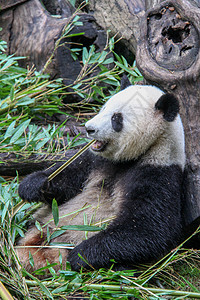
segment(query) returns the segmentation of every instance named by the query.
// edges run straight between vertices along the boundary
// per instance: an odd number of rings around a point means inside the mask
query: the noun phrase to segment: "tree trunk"
[[[31,0],[27,1],[23,0],[9,0],[9,7],[4,5],[5,9],[0,12],[0,25],[3,29],[0,33],[0,38],[6,41],[8,45],[8,54],[13,54],[26,58],[18,60],[21,67],[25,67],[34,65],[38,71],[43,70],[44,67],[47,61],[51,56],[54,50],[56,41],[61,35],[64,28],[71,21],[71,15],[73,12],[71,5],[64,0],[60,1],[60,8],[63,14],[69,17],[52,17],[39,0]],[[67,86],[73,83],[77,78],[82,68],[82,63],[78,60],[75,61],[72,57],[70,49],[79,45],[83,47],[88,47],[94,44],[99,51],[103,50],[106,44],[107,38],[105,32],[96,24],[93,16],[84,13],[79,15],[82,26],[75,26],[71,29],[70,34],[77,34],[76,36],[64,39],[61,41],[62,45],[58,47],[53,56],[51,62],[45,70],[45,72],[50,73],[52,78],[63,78],[66,85]],[[69,95],[67,101],[71,102],[79,100],[76,95]],[[45,1],[46,5],[54,12],[54,8],[51,1]],[[79,32],[83,35],[78,35]]]
[[[7,9],[15,6],[21,3],[28,1],[29,0],[5,0],[7,1],[3,0],[0,0],[0,10],[3,11],[1,10],[5,10]]]
[[[200,9],[195,5],[195,1],[190,2],[185,0],[171,0],[162,2],[155,7],[147,11],[143,20],[144,26],[140,32],[140,37],[137,49],[137,65],[147,81],[158,86],[167,91],[174,94],[179,99],[180,105],[180,110],[185,132],[186,154],[187,155],[186,174],[185,189],[186,187],[186,206],[185,211],[187,223],[191,223],[195,219],[200,216],[200,132],[199,128],[200,124],[200,55],[199,47],[200,25]]]
[[[120,38],[122,38],[123,42],[129,50],[135,53],[137,45],[137,41],[139,37],[139,33],[140,19],[144,15],[145,11],[145,0],[89,0],[89,11],[92,12],[98,24],[103,28],[107,30],[110,30],[110,34],[113,36],[117,35]]]
[[[27,64],[31,67],[34,63],[40,71],[43,68],[47,60],[51,55],[55,45],[55,41],[60,35],[64,27],[67,23],[67,19],[60,19],[52,18],[48,13],[42,6],[39,0],[35,0],[31,1],[27,1],[20,5],[16,5],[14,9],[3,11],[1,12],[0,21],[0,26],[4,29],[1,33],[1,38],[5,40],[8,44],[8,54],[12,54],[14,53],[19,56],[27,57],[25,59],[20,61],[20,64],[25,67]],[[7,30],[9,25],[9,31]],[[6,26],[4,25],[9,24]]]
[[[0,158],[1,162],[0,171],[1,176],[8,176],[15,177],[17,172],[20,176],[24,176],[31,173],[39,170],[43,170],[49,167],[58,162],[62,162],[63,163],[77,152],[77,149],[70,149],[65,153],[62,154],[64,155],[56,155],[52,154],[46,155],[47,154],[41,155],[33,154],[26,157],[22,155],[16,155],[13,153],[0,153]]]

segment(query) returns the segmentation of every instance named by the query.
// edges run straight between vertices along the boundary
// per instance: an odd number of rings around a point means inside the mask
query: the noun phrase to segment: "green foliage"
[[[53,199],[52,204],[52,212],[55,226],[57,227],[59,222],[59,214],[58,205],[56,199]]]
[[[44,75],[32,70],[27,70],[19,67],[18,64],[19,57],[15,57],[12,55],[7,56],[5,53],[5,43],[0,40],[0,114],[1,118],[0,125],[0,151],[8,152],[9,151],[37,151],[59,134],[58,130],[56,129],[55,125],[49,126],[46,129],[31,123],[32,118],[35,117],[49,115],[51,116],[55,113],[61,113],[60,108],[62,104],[59,95],[62,89],[62,86],[59,80],[55,81],[50,81],[48,75]]]
[[[73,92],[68,92],[79,95],[83,100],[78,103],[67,106],[72,107],[85,107],[94,111],[114,94],[120,90],[121,75],[125,73],[127,74],[132,84],[142,80],[143,78],[136,66],[134,61],[131,66],[124,57],[119,55],[114,52],[115,43],[119,42],[113,37],[109,38],[109,30],[107,33],[107,43],[101,52],[96,49],[94,45],[88,47],[84,47],[80,44],[77,44],[76,47],[70,47],[71,54],[74,60],[78,59],[82,64],[82,69],[74,82],[69,86]],[[82,33],[74,34],[70,33],[73,27],[82,25],[78,15],[74,15],[64,29],[62,35],[58,41],[57,41],[55,49],[57,49],[62,43],[63,38],[75,37],[78,35],[82,35]],[[46,63],[49,64],[53,56]]]
[[[131,298],[140,299],[178,299],[200,298],[199,283],[200,276],[199,271],[200,251],[189,250],[183,249],[184,244],[175,249],[159,262],[152,266],[137,266],[136,270],[120,271],[115,272],[111,267],[108,271],[104,269],[89,271],[83,270],[79,273],[72,271],[68,263],[62,267],[63,257],[59,257],[61,268],[57,274],[54,269],[55,264],[51,264],[47,262],[47,266],[32,273],[27,272],[20,263],[16,254],[16,242],[19,237],[23,237],[27,224],[41,204],[28,203],[21,201],[17,193],[18,185],[18,177],[8,182],[0,176],[0,281],[10,292],[14,299],[67,299],[77,294],[89,299],[120,299],[127,300]],[[0,41],[0,151],[21,153],[26,152],[30,154],[35,151],[57,152],[61,148],[53,141],[62,139],[62,129],[64,123],[59,126],[51,125],[43,127],[35,124],[33,120],[47,115],[51,116],[55,113],[62,113],[63,106],[61,94],[67,94],[63,88],[61,80],[51,81],[48,75],[31,70],[27,70],[19,67],[17,61],[22,58],[5,55],[6,42]],[[124,57],[120,56],[114,52],[116,40],[108,37],[107,44],[102,52],[97,51],[93,45],[86,49],[80,45],[71,49],[72,56],[75,60],[82,58],[82,69],[76,81],[69,87],[83,99],[80,103],[72,104],[66,108],[76,108],[92,113],[98,111],[99,107],[111,96],[120,90],[120,76],[125,72],[133,84],[143,78],[133,62],[131,66]],[[55,199],[52,204],[53,219],[43,225],[36,220],[35,224],[42,237],[45,226],[47,230],[47,237],[46,242],[51,247],[64,247],[73,248],[72,244],[54,242],[53,238],[57,237],[68,230],[84,230],[86,238],[89,231],[99,231],[105,229],[106,223],[101,227],[88,223],[86,216],[83,225],[63,226],[59,228],[59,218],[58,206]],[[61,44],[62,38],[76,36],[70,33],[73,26],[82,24],[76,15],[66,26],[60,39],[56,45],[55,49]],[[78,135],[73,139],[67,134],[67,146],[63,145],[64,149],[79,146],[86,141]],[[43,276],[48,269],[50,278],[37,279],[38,275]],[[52,220],[57,228],[52,232],[49,224]],[[88,207],[86,206],[67,215],[74,215]],[[30,252],[29,259],[32,266],[34,265],[34,258]],[[45,65],[44,70],[51,61],[55,50]],[[0,296],[4,294],[2,288],[0,284]]]
[[[58,96],[58,94],[61,90],[61,85],[59,80],[55,81],[50,81],[49,76],[35,71],[21,68],[18,65],[18,60],[22,58],[18,57],[14,57],[13,55],[6,55],[4,51],[5,49],[5,43],[2,41],[0,41],[0,100],[1,98],[0,107],[0,113],[1,117],[8,116],[8,123],[12,116],[21,116],[15,119],[23,118],[21,119],[26,119],[31,116],[35,116],[38,111],[42,114],[44,113],[51,115],[55,113],[59,113],[59,106],[61,106],[61,100]]]
[[[84,47],[80,48],[71,49],[72,55],[76,61],[81,54],[82,58],[83,67],[80,74],[77,79],[74,83],[72,87],[74,91],[84,100],[77,105],[81,106],[85,106],[92,109],[92,110],[96,111],[96,106],[93,104],[91,104],[91,98],[93,103],[97,103],[100,105],[104,104],[109,98],[120,90],[121,74],[126,73],[130,80],[132,84],[142,80],[143,78],[136,66],[134,61],[132,66],[128,64],[127,60],[122,56],[121,57],[114,52],[114,45],[115,43],[114,38],[111,38],[106,46],[102,52],[96,51],[94,44],[88,48]]]
[[[32,273],[27,272],[20,264],[16,255],[16,241],[19,236],[23,236],[26,229],[26,225],[34,211],[41,205],[22,202],[17,193],[18,183],[17,178],[9,182],[0,177],[0,275],[0,279],[6,289],[8,289],[14,299],[26,299],[28,300],[41,298],[44,299],[67,299],[74,295],[81,295],[87,299],[120,299],[127,300],[131,297],[135,297],[135,299],[166,299],[167,296],[171,299],[181,299],[200,298],[199,282],[200,274],[199,272],[200,250],[187,250],[183,248],[184,244],[179,247],[170,253],[156,264],[151,266],[137,266],[134,270],[115,271],[111,268],[108,270],[103,269],[90,271],[83,270],[79,273],[72,271],[68,262],[57,274],[53,268],[56,264],[49,264],[47,261],[47,266]],[[99,230],[103,229],[96,226],[85,225],[81,226],[77,226],[57,228],[57,232],[64,230]],[[55,223],[58,227],[59,217],[56,203],[54,200],[52,208]],[[62,247],[69,245],[51,243],[52,235],[48,238],[51,246]],[[35,276],[43,276],[48,269],[50,273],[49,277],[41,280]],[[43,225],[36,222],[37,229],[43,234]],[[29,258],[31,264],[34,265],[34,258],[30,253]],[[62,257],[59,258],[62,266]],[[199,227],[196,233],[200,231]]]
[[[45,127],[38,126],[32,123],[32,118],[37,119],[47,115],[51,116],[56,113],[64,113],[63,110],[62,96],[67,94],[63,88],[61,80],[57,80],[51,81],[48,75],[44,75],[44,71],[51,62],[53,53],[45,65],[42,73],[31,70],[23,69],[18,66],[18,60],[23,58],[5,55],[5,50],[6,46],[5,42],[0,41],[0,114],[1,118],[0,125],[0,152],[6,152],[10,151],[15,152],[21,151],[30,153],[42,150],[48,152],[54,152],[59,150],[52,141],[60,140],[62,144],[62,135],[61,126],[57,128],[55,125],[49,125]],[[124,57],[121,57],[114,52],[114,48],[115,42],[114,38],[108,38],[108,42],[105,48],[102,52],[96,51],[94,44],[87,49],[86,47],[72,48],[71,50],[72,56],[76,59],[81,56],[83,66],[81,71],[75,82],[68,86],[73,90],[69,93],[74,93],[80,96],[83,100],[78,103],[68,105],[69,108],[86,108],[90,111],[98,111],[99,107],[111,96],[120,90],[120,74],[126,72],[132,83],[142,79],[141,75],[134,64],[130,66]],[[79,16],[75,15],[63,30],[63,34],[56,44],[54,51],[62,44],[62,39],[68,37],[73,37],[78,34],[70,34],[74,26],[80,26]],[[67,134],[68,148],[78,146],[87,141],[77,136],[72,139]]]

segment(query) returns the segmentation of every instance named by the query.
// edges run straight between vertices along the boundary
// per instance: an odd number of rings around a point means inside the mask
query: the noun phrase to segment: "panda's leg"
[[[57,272],[60,268],[60,256],[62,256],[62,261],[63,267],[66,263],[66,259],[68,255],[68,249],[62,249],[50,246],[47,242],[47,233],[45,228],[42,233],[34,226],[29,229],[24,238],[20,239],[16,247],[16,251],[20,261],[25,269],[29,272],[31,272],[47,266],[47,262],[49,264],[58,263],[54,268]],[[32,257],[34,262],[30,263],[31,257]]]
[[[121,227],[122,228],[114,228],[102,231],[88,239],[83,241],[77,246],[69,253],[68,260],[70,263],[73,270],[77,271],[81,269],[81,267],[88,269],[98,269],[103,267],[107,268],[111,267],[114,261],[118,266],[137,264],[140,263],[145,263],[153,261],[161,257],[164,253],[166,242],[169,238],[169,235],[164,237],[157,230],[158,234],[154,233],[148,238],[144,238],[145,234],[144,232],[139,235],[133,231],[127,230]]]
[[[59,264],[53,268],[56,270],[59,270],[60,259],[60,255],[62,255],[62,262],[64,266],[65,264],[70,250],[61,246],[60,248],[59,244],[70,244],[73,248],[73,245],[78,244],[82,241],[85,235],[83,231],[73,231],[67,230],[60,235],[56,237],[52,235],[56,232],[56,227],[54,223],[52,214],[51,209],[47,206],[43,206],[34,214],[33,218],[38,221],[41,226],[42,230],[40,232],[34,224],[29,227],[24,237],[19,239],[16,248],[17,253],[22,264],[28,271],[33,271],[46,266],[48,261],[49,264],[55,263]],[[59,221],[59,229],[63,226],[72,225],[82,225],[83,223],[85,213],[89,213],[90,206],[84,208],[85,204],[84,198],[81,194],[76,197],[65,203],[60,206]],[[34,262],[34,266],[31,266],[30,261],[32,255]],[[77,208],[81,208],[80,207],[84,209],[77,214]],[[48,227],[48,235],[47,232],[47,225]],[[50,245],[48,242],[50,239]],[[51,245],[52,242],[55,245]]]

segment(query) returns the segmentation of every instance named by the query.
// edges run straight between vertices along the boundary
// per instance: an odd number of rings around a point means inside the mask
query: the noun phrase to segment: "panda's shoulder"
[[[170,176],[178,177],[182,176],[182,170],[180,166],[176,164],[166,165],[158,165],[148,164],[146,165],[142,165],[136,168],[135,167],[135,172],[136,172],[141,176],[144,178],[146,177],[149,180],[158,180],[158,179],[162,180],[165,178],[172,177]]]
[[[127,191],[131,191],[136,190],[141,191],[146,188],[150,194],[157,190],[162,191],[171,190],[175,190],[181,186],[182,180],[182,170],[180,166],[174,164],[169,166],[157,166],[151,165],[139,166],[134,168],[130,168],[124,176],[122,180],[122,184]]]

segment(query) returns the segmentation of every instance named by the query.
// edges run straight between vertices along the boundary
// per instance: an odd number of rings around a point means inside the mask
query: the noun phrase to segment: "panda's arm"
[[[55,197],[59,205],[66,201],[78,194],[84,186],[84,184],[87,179],[89,174],[94,167],[95,169],[95,156],[89,151],[87,151],[78,158],[60,173],[56,177],[50,181],[48,181],[48,176],[56,170],[63,163],[58,163],[53,167],[43,171],[38,171],[31,174],[24,178],[20,184],[18,192],[21,198],[30,202],[39,201],[46,202],[50,204],[52,203],[52,199]]]

